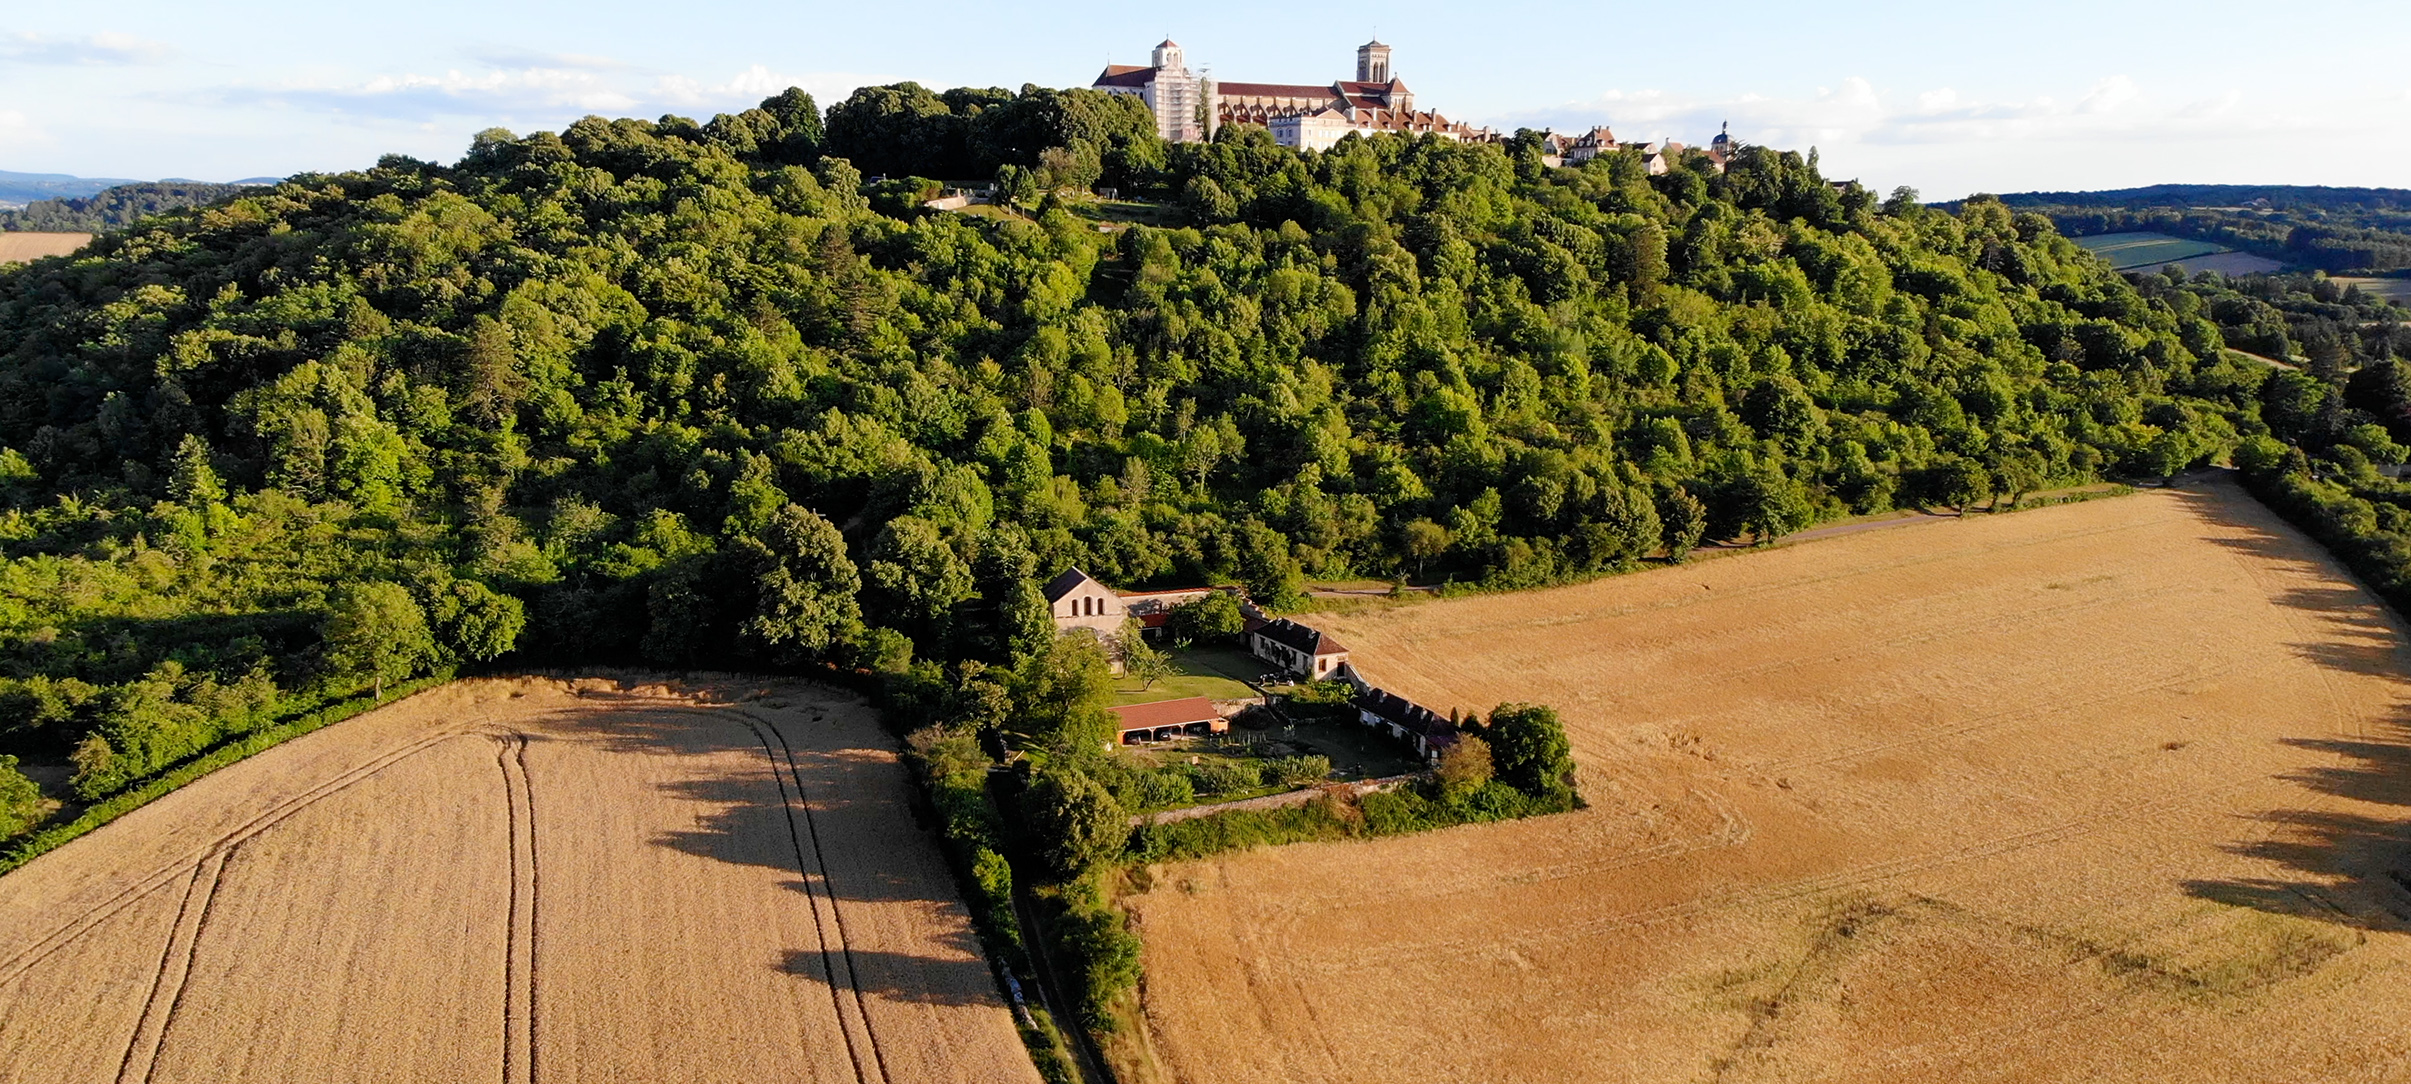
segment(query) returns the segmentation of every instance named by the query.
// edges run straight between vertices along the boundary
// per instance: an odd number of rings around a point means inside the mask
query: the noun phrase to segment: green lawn
[[[1175,647],[1166,649],[1179,673],[1144,689],[1135,678],[1119,677],[1114,682],[1115,706],[1121,706],[1197,696],[1219,699],[1242,699],[1258,695],[1245,682],[1269,670],[1271,665],[1253,659],[1235,648],[1215,647],[1181,649]]]
[[[2079,246],[2107,260],[2118,270],[2153,268],[2190,257],[2229,252],[2229,248],[2212,243],[2178,238],[2159,233],[2131,232],[2074,238]]]

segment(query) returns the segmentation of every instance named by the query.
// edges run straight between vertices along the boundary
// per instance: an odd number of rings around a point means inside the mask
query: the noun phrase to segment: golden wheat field
[[[36,1082],[439,1081],[1010,1081],[1036,1079],[934,843],[908,813],[909,782],[869,708],[856,698],[814,687],[713,680],[677,686],[595,678],[460,681],[280,746],[196,782],[0,880],[0,1080]]]
[[[2313,545],[2226,483],[1867,533],[1559,589],[1322,617],[1371,678],[1441,709],[1539,700],[1564,710],[1590,808],[1573,814],[1373,842],[1292,846],[1154,869],[1149,889],[1127,900],[1146,938],[1143,1042],[1163,1076],[1198,1084],[1245,1081],[2374,1081],[2411,1079],[2411,755],[2403,628]]]
[[[71,254],[90,242],[92,235],[88,233],[44,232],[0,232],[0,263],[25,262],[45,257]]]

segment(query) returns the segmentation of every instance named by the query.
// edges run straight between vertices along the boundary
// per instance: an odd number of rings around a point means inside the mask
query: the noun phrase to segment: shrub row
[[[367,695],[348,699],[251,732],[213,748],[146,781],[131,786],[92,806],[70,821],[39,830],[13,844],[0,858],[0,874],[14,870],[35,858],[96,829],[204,775],[279,744],[454,679],[452,670],[443,670],[423,678],[393,686],[383,701]]]
[[[1445,794],[1436,782],[1426,781],[1392,790],[1351,797],[1344,791],[1334,791],[1302,805],[1268,810],[1241,810],[1171,822],[1144,825],[1134,831],[1126,851],[1132,862],[1149,863],[1200,859],[1232,851],[1299,842],[1403,835],[1462,824],[1492,822],[1574,809],[1572,795],[1536,798],[1497,781],[1457,794]]]
[[[2402,502],[2411,501],[2411,493],[2402,494],[2395,500],[2370,500],[2346,485],[2317,479],[2298,461],[2245,472],[2246,488],[2266,506],[2323,545],[2396,610],[2411,614],[2411,531]],[[2402,487],[2373,478],[2366,479],[2372,489],[2398,490]]]

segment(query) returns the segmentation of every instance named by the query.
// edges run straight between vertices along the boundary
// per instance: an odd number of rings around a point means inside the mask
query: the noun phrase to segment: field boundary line
[[[117,1084],[147,1084],[152,1075],[169,1026],[183,1000],[199,940],[221,884],[225,866],[236,845],[211,852],[193,867],[192,875],[143,1008],[120,1065]]]
[[[357,697],[322,707],[231,739],[94,804],[69,821],[40,828],[20,838],[0,855],[0,875],[5,875],[58,848],[94,832],[202,778],[295,739],[453,682],[452,670],[440,670],[435,674],[396,686],[391,702],[369,701]]]
[[[2083,541],[2101,536],[2144,530],[2183,518],[2180,514],[2168,514],[2148,521],[2067,530],[2027,543],[1992,543],[1961,553],[1922,551],[1840,572],[1808,573],[1754,586],[1727,587],[1710,600],[1687,594],[1639,603],[1552,611],[1547,617],[1515,616],[1475,622],[1466,619],[1445,628],[1426,631],[1403,626],[1397,630],[1399,647],[1412,647],[1429,638],[1456,638],[1503,630],[1552,628],[1605,618],[1636,616],[1651,612],[1680,609],[1707,601],[1747,599],[1813,588],[1868,575],[1892,572],[1957,560],[1977,561],[2000,551]],[[1485,597],[1497,599],[1575,590],[1615,579],[1608,576],[1588,583],[1538,588],[1527,592],[1505,592]],[[1686,564],[1662,566],[1645,571],[1659,574],[1696,566]],[[1733,552],[1730,556],[1782,550],[1780,545],[1763,551],[1750,546]],[[1935,517],[1937,525],[1961,522],[1962,517]],[[1989,522],[1980,517],[1970,527]]]
[[[347,771],[273,807],[218,838],[201,845],[185,857],[135,882],[132,886],[76,917],[0,964],[0,984],[11,982],[64,946],[139,899],[173,882],[180,873],[215,852],[241,843],[322,800],[382,772],[407,757],[447,740],[469,735],[466,729],[450,729],[428,736]]]

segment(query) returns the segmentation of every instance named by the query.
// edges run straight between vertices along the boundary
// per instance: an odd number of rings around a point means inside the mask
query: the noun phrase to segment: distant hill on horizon
[[[114,186],[139,182],[132,179],[112,178],[88,178],[65,174],[0,171],[0,204],[21,205],[40,200],[89,197]]]
[[[257,186],[244,183],[218,184],[199,182],[141,182],[113,186],[89,197],[37,200],[15,210],[0,210],[0,232],[77,232],[94,233],[129,225],[151,216],[187,207],[213,204]]]
[[[17,208],[42,200],[79,199],[92,197],[112,188],[137,184],[192,185],[216,183],[177,177],[163,178],[151,181],[129,178],[100,178],[54,173],[31,173],[0,170],[0,208]],[[233,185],[272,184],[283,179],[275,177],[249,177],[225,183]]]

